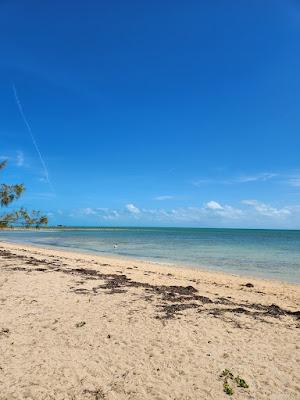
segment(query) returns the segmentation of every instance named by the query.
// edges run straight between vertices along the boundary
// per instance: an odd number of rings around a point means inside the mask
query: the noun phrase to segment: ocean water
[[[243,275],[273,278],[294,283],[300,283],[300,231],[278,230],[215,229],[179,228],[114,228],[94,230],[77,229],[70,230],[11,231],[0,231],[0,240],[16,242],[24,242],[43,246],[63,248],[100,254],[106,254],[143,259],[163,263],[167,263],[190,266]]]

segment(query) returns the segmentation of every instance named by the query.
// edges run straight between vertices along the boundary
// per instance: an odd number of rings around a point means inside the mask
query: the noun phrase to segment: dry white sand
[[[225,368],[245,379],[250,388],[239,388],[234,380],[227,379],[233,390],[232,399],[300,400],[299,312],[300,308],[299,285],[242,277],[183,268],[169,267],[152,263],[96,256],[0,242],[0,399],[131,399],[184,400],[229,399],[223,390],[224,379],[219,376]]]

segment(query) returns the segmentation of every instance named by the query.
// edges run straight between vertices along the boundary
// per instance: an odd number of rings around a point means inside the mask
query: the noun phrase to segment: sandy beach
[[[141,261],[114,258],[0,242],[0,399],[136,399],[187,400],[212,399],[295,400],[300,398],[300,321],[300,286],[275,281],[243,277],[185,268],[178,268]],[[225,383],[234,391],[232,397],[224,392]]]

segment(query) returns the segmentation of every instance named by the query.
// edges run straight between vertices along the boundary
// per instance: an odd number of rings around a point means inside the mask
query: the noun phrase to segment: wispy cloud
[[[95,215],[97,214],[97,210],[93,209],[94,208],[86,207],[88,208],[84,208],[82,211],[83,214],[87,216],[91,215]]]
[[[256,200],[243,200],[242,203],[251,207],[260,215],[266,216],[269,217],[285,217],[291,215],[291,210],[287,207],[280,208],[276,208],[262,202],[260,202]]]
[[[272,179],[279,176],[277,173],[269,172],[260,172],[262,173],[251,174],[239,175],[239,176],[224,178],[225,179],[211,178],[205,178],[195,179],[191,181],[192,185],[199,187],[208,184],[232,185],[237,184],[244,184],[254,182],[264,182]]]
[[[289,178],[287,182],[290,186],[295,187],[300,187],[300,175],[299,177],[295,177]]]
[[[218,183],[222,183],[222,181],[216,179],[204,178],[199,178],[201,179],[197,179],[191,180],[191,184],[196,187],[200,187],[207,184]]]
[[[24,152],[20,150],[17,150],[15,154],[16,155],[0,155],[0,160],[6,160],[19,167],[22,167],[26,165],[25,163],[25,159]]]
[[[100,207],[95,208],[88,207],[81,209],[72,211],[68,216],[78,218],[87,217],[87,218],[91,217],[95,220],[96,217],[99,221],[103,220],[106,221],[113,220],[117,220],[120,216],[119,212],[116,210],[108,208]],[[63,211],[59,210],[58,214],[62,215]]]
[[[201,187],[208,184],[215,185],[231,185],[248,184],[258,182],[263,182],[272,181],[280,185],[287,185],[293,187],[300,188],[300,175],[299,171],[291,171],[289,172],[283,172],[279,173],[271,172],[263,172],[255,174],[246,174],[228,178],[224,179],[205,178],[195,179],[191,181],[191,184],[196,187]]]
[[[232,180],[232,183],[244,183],[262,181],[264,182],[272,179],[278,176],[278,174],[277,173],[263,172],[264,173],[260,173],[252,175],[243,175],[236,178]]]
[[[19,168],[20,167],[24,166],[25,163],[24,154],[22,151],[17,151],[16,160],[16,164]]]
[[[174,196],[168,195],[159,195],[161,196],[156,196],[154,199],[154,200],[161,201],[169,200],[174,198]]]

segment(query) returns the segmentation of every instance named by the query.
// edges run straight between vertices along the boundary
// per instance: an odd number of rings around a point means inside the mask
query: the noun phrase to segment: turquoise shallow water
[[[126,256],[165,263],[172,263],[223,271],[232,273],[277,279],[300,284],[300,231],[274,230],[217,229],[160,228],[114,228],[101,230],[83,230],[31,231],[0,231],[0,240],[4,240],[16,242],[25,242],[38,245],[74,249],[88,252]],[[114,249],[114,244],[118,245]]]

